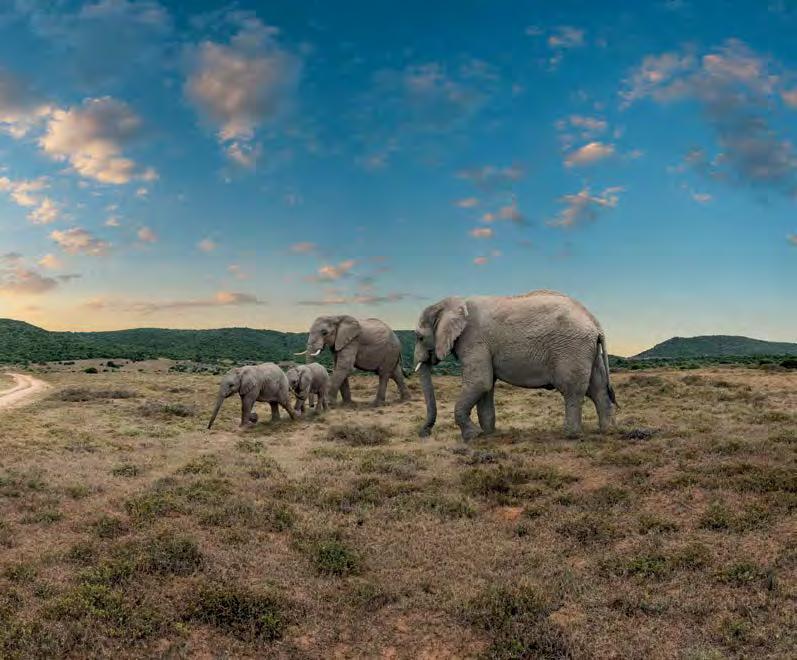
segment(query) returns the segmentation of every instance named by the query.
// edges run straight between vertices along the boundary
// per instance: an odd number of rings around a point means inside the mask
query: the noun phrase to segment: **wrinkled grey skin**
[[[604,334],[598,322],[580,303],[560,293],[542,290],[514,297],[450,297],[428,307],[422,312],[416,329],[415,362],[420,375],[427,408],[427,419],[419,434],[424,437],[429,435],[436,419],[436,404],[430,369],[453,351],[462,366],[462,389],[455,406],[455,420],[465,441],[495,430],[494,386],[497,380],[521,387],[557,389],[565,398],[565,430],[568,436],[575,437],[581,434],[582,403],[585,394],[595,403],[601,431],[608,430],[614,423],[614,393],[609,380],[608,357]],[[470,413],[475,404],[480,428],[471,422]]]
[[[317,397],[316,411],[321,410],[328,410],[327,393],[329,386],[329,376],[324,366],[318,363],[312,363],[293,367],[287,370],[286,375],[290,389],[296,395],[295,410],[304,414],[306,403],[314,408],[314,398]]]
[[[256,401],[266,402],[270,404],[272,421],[280,419],[279,406],[283,407],[293,420],[297,418],[290,405],[289,388],[287,379],[281,368],[272,362],[263,364],[240,367],[230,370],[223,378],[220,385],[217,400],[208,426],[210,430],[225,399],[236,393],[240,395],[242,408],[240,426],[245,427],[257,421],[257,415],[251,411]]]
[[[399,340],[390,327],[380,320],[371,318],[359,320],[347,315],[318,317],[310,327],[306,352],[308,361],[319,354],[325,347],[329,347],[333,355],[334,366],[328,391],[329,401],[334,402],[340,390],[344,404],[352,404],[348,378],[354,369],[377,373],[379,377],[379,384],[373,405],[384,405],[388,380],[393,379],[398,387],[402,401],[410,399],[410,395],[404,381]]]

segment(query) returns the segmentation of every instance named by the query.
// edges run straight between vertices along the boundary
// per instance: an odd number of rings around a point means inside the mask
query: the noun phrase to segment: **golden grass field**
[[[797,655],[795,600],[797,593],[797,375],[726,368],[614,375],[619,404],[617,432],[597,436],[594,408],[585,406],[586,437],[567,441],[561,431],[563,404],[557,393],[500,387],[497,393],[498,434],[464,446],[451,416],[459,380],[437,377],[439,423],[429,441],[415,437],[425,411],[416,379],[409,380],[416,400],[377,409],[367,407],[377,379],[357,376],[353,387],[357,409],[334,409],[322,418],[269,423],[266,405],[258,403],[261,421],[253,430],[237,432],[238,397],[228,400],[212,432],[205,430],[218,379],[208,376],[128,371],[93,375],[64,371],[41,374],[53,387],[42,400],[0,414],[0,658],[114,656],[184,657],[579,658],[785,658]]]

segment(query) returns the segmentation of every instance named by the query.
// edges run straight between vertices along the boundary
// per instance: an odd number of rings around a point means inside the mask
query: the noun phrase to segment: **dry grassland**
[[[498,434],[464,446],[451,417],[458,379],[435,378],[440,409],[438,426],[429,441],[415,437],[425,412],[416,380],[411,380],[415,401],[379,408],[334,409],[322,418],[260,423],[251,431],[237,432],[238,398],[228,400],[212,433],[205,430],[218,379],[205,376],[131,371],[91,375],[58,370],[43,375],[54,387],[43,400],[0,416],[0,658],[114,656],[210,657],[559,658],[795,658],[797,541],[797,377],[793,374],[729,368],[686,372],[665,371],[617,375],[618,430],[610,436],[595,435],[595,410],[585,406],[588,433],[582,441],[565,440],[561,432],[563,405],[557,393],[500,387],[497,393]],[[376,378],[357,377],[353,386],[355,400],[368,401],[374,393]]]

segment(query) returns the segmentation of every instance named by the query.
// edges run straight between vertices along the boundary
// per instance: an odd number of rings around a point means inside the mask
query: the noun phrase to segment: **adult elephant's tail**
[[[615,393],[610,380],[609,357],[606,345],[605,335],[601,332],[598,338],[598,342],[599,348],[602,352],[604,369],[605,369],[607,388],[608,395],[610,400],[615,406],[619,408],[616,400]]]

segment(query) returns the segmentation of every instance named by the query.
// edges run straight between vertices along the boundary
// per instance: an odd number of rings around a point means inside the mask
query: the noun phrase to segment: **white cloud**
[[[310,253],[316,251],[318,247],[317,244],[310,242],[300,242],[293,244],[290,248],[292,252],[297,253]]]
[[[47,179],[42,177],[34,180],[12,180],[7,177],[0,177],[0,191],[6,192],[18,206],[34,209],[28,213],[28,219],[35,224],[48,224],[54,222],[59,216],[59,207],[53,200],[40,194],[49,187]]]
[[[317,272],[317,279],[326,280],[336,280],[347,275],[356,264],[356,260],[350,259],[334,265],[326,264],[321,266]]]
[[[244,280],[249,279],[249,274],[245,273],[240,265],[236,264],[230,264],[227,269],[236,279],[240,280]]]
[[[72,274],[50,277],[42,274],[37,270],[27,265],[22,255],[15,252],[0,255],[0,295],[12,297],[40,295],[47,293],[55,289],[63,282],[68,282],[79,277],[80,275]],[[44,258],[38,263],[44,267],[49,267],[50,260]]]
[[[473,228],[469,233],[472,237],[477,238],[491,238],[494,234],[494,230],[491,228]]]
[[[472,208],[478,206],[479,202],[478,198],[473,197],[464,198],[459,200],[455,202],[456,206],[463,208]]]
[[[238,164],[251,167],[258,157],[260,146],[253,143],[256,131],[262,124],[279,118],[291,104],[299,82],[302,66],[301,58],[281,46],[277,38],[277,30],[262,23],[256,19],[246,19],[229,44],[206,41],[199,44],[191,54],[191,69],[185,84],[185,93],[204,118],[218,128],[218,137],[228,157]]]
[[[692,199],[701,204],[706,204],[710,202],[713,198],[711,194],[698,192],[693,192],[691,195]]]
[[[63,262],[55,255],[51,253],[48,253],[41,258],[38,262],[38,265],[48,270],[60,270],[63,266]]]
[[[797,89],[793,89],[789,90],[785,90],[781,92],[781,96],[783,101],[788,107],[797,109]]]
[[[142,126],[140,118],[123,102],[107,97],[86,100],[81,106],[66,110],[55,110],[48,121],[46,134],[40,139],[41,148],[55,159],[69,162],[75,171],[85,178],[108,184],[124,184],[136,179],[151,179],[155,174],[151,167],[139,174],[135,161],[123,155],[123,149],[141,135]]]
[[[479,256],[475,258],[474,258],[473,262],[474,264],[479,266],[487,264],[488,260],[489,259],[485,256]]]
[[[155,233],[151,228],[145,226],[138,229],[137,236],[140,241],[147,243],[155,243],[158,239]]]
[[[610,187],[599,193],[593,195],[587,187],[577,193],[563,196],[559,200],[566,206],[555,217],[546,224],[552,227],[557,227],[566,229],[575,227],[586,222],[595,220],[600,210],[615,208],[619,201],[619,193],[623,191],[623,187]]]
[[[116,228],[121,226],[121,222],[117,216],[111,216],[105,221],[104,225],[108,227],[111,227]]]
[[[566,155],[564,163],[566,167],[578,167],[591,165],[611,156],[615,153],[615,149],[613,145],[595,141],[587,144]]]
[[[22,138],[28,133],[30,129],[44,119],[51,111],[50,106],[46,103],[25,84],[6,70],[0,69],[0,132],[5,132],[16,138]]]
[[[197,247],[199,250],[208,253],[214,251],[217,247],[217,243],[210,238],[206,238],[198,242]]]
[[[88,231],[82,228],[75,227],[64,231],[56,230],[50,233],[50,238],[58,244],[63,250],[69,254],[82,254],[92,256],[104,256],[110,250],[110,244],[97,238]]]
[[[59,207],[50,198],[45,197],[35,209],[29,213],[28,217],[33,224],[50,224],[56,221],[60,214]]]
[[[241,292],[220,291],[208,298],[189,299],[179,300],[146,301],[97,298],[85,302],[84,306],[95,310],[102,309],[119,310],[136,313],[149,314],[161,312],[220,307],[247,306],[261,306],[267,304],[255,295]]]
[[[559,26],[552,31],[547,40],[548,45],[554,49],[570,49],[584,46],[585,42],[584,38],[585,34],[584,30],[569,26]]]

